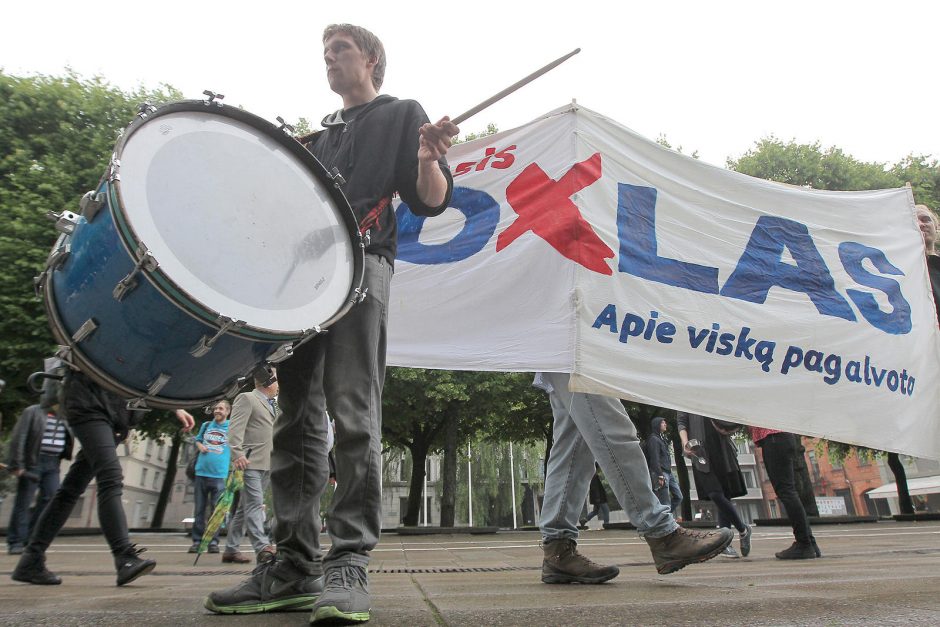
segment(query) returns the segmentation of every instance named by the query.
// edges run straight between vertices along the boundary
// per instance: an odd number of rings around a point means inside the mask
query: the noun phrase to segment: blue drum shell
[[[160,402],[150,404],[186,406],[186,402],[202,403],[228,394],[239,378],[247,375],[281,343],[254,341],[228,334],[220,336],[206,355],[197,358],[190,353],[203,337],[212,338],[218,330],[189,314],[154,285],[145,270],[137,274],[137,285],[119,301],[112,294],[116,285],[134,269],[134,263],[117,232],[110,206],[106,203],[90,222],[81,218],[70,238],[70,253],[64,262],[53,271],[46,288],[47,307],[54,308],[60,332],[70,338],[90,318],[98,326],[88,337],[72,346],[79,354],[78,362],[87,361],[97,369],[99,378],[112,379],[114,391],[134,390],[139,397],[146,397],[149,386],[162,374],[171,375],[169,381],[155,396]],[[103,184],[99,191],[107,191],[108,184]]]

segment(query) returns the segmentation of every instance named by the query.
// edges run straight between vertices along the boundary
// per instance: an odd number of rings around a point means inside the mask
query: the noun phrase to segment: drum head
[[[268,131],[229,116],[196,107],[160,114],[136,126],[121,144],[118,154],[120,207],[136,238],[150,250],[162,273],[179,288],[180,294],[169,294],[173,299],[192,299],[207,309],[266,331],[297,333],[329,321],[347,302],[356,270],[349,221],[340,213],[325,175],[309,167],[272,135],[281,131]]]

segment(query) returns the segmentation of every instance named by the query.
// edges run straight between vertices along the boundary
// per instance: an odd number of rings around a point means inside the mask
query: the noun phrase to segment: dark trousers
[[[38,477],[38,481],[24,476],[19,477],[17,484],[17,489],[7,533],[7,542],[10,547],[21,547],[25,544],[41,513],[59,487],[59,455],[39,454],[39,466],[28,471]],[[34,507],[30,508],[38,491],[38,497]]]
[[[192,530],[192,538],[194,542],[201,541],[205,530],[207,518],[213,512],[219,497],[224,489],[225,479],[197,475],[194,482],[194,520]],[[220,528],[218,529],[209,543],[218,545]]]
[[[120,554],[130,546],[127,524],[122,502],[123,484],[123,472],[117,455],[115,431],[110,422],[103,415],[101,419],[89,419],[70,426],[75,437],[81,445],[81,449],[54,496],[40,515],[30,537],[26,552],[45,552],[68,519],[75,505],[93,478],[96,482],[99,523],[113,554]]]
[[[729,528],[733,527],[743,533],[747,527],[731,500],[726,497],[723,492],[710,492],[708,495],[709,499],[714,503],[718,511],[718,526],[724,528]]]
[[[811,544],[813,537],[806,513],[796,490],[795,477],[795,462],[799,454],[795,435],[788,433],[773,433],[760,440],[764,463],[769,478],[778,498],[784,507],[791,523],[796,541],[802,544]]]

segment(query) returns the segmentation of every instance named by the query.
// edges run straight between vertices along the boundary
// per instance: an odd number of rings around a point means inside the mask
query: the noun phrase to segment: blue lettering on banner
[[[862,359],[847,360],[837,353],[830,353],[789,344],[776,372],[788,376],[801,371],[817,373],[826,385],[835,385],[842,380],[910,397],[914,393],[916,378],[905,369],[890,369],[877,366],[868,354]],[[751,337],[752,329],[746,326],[736,330],[724,330],[717,321],[706,327],[686,326],[690,350],[756,362],[763,372],[770,373],[778,342]],[[659,311],[650,311],[649,317],[630,312],[625,313],[621,320],[615,304],[609,303],[596,317],[592,328],[617,335],[620,343],[628,345],[630,340],[672,344],[677,327],[673,322],[663,320]]]
[[[659,256],[657,250],[655,223],[655,208],[658,191],[654,188],[618,183],[618,213],[617,218],[620,247],[619,271],[657,282],[696,291],[714,294],[718,294],[718,269]]]
[[[430,265],[449,263],[464,260],[481,251],[494,234],[499,220],[500,212],[499,204],[486,192],[463,187],[455,187],[450,206],[463,214],[465,218],[461,231],[447,242],[430,245],[421,243],[418,238],[427,217],[413,214],[405,203],[401,203],[396,210],[396,217],[398,225],[398,249],[397,258],[411,263]]]
[[[871,274],[863,267],[862,262],[867,258],[880,273],[898,276],[904,276],[903,272],[888,261],[884,253],[877,249],[853,242],[844,242],[839,247],[840,258],[847,273],[860,285],[877,289],[884,293],[893,309],[889,314],[881,310],[876,300],[870,293],[854,289],[848,289],[847,293],[867,321],[877,328],[891,334],[906,334],[912,330],[911,309],[910,305],[903,296],[899,283],[893,279]]]

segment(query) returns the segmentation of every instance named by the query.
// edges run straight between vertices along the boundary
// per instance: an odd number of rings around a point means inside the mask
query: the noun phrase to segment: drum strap
[[[391,197],[382,197],[379,201],[363,218],[360,222],[359,227],[360,234],[364,236],[366,232],[370,230],[374,226],[380,231],[381,227],[378,222],[381,215],[391,202]]]

